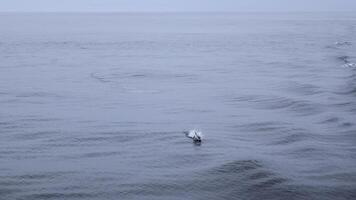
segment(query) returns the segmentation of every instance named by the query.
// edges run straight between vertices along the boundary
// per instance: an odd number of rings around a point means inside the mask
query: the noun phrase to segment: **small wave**
[[[33,194],[25,196],[25,199],[86,199],[91,198],[98,197],[98,195],[88,192],[89,193],[81,192],[72,192],[64,193],[53,192],[51,193],[47,192],[43,192],[45,193],[41,193]]]
[[[24,182],[28,182],[29,183],[33,181],[47,181],[55,178],[59,178],[68,175],[75,173],[73,172],[62,172],[58,171],[56,172],[52,172],[34,173],[22,174],[18,175],[14,175],[0,176],[0,182],[3,183],[4,181],[9,182],[17,182],[19,183]]]
[[[310,115],[317,114],[322,112],[322,105],[320,104],[305,100],[296,100],[289,98],[278,96],[270,96],[254,95],[250,95],[248,96],[244,96],[232,99],[232,102],[246,102],[252,104],[255,108],[262,109],[273,110],[282,109],[286,109],[295,113],[299,115]]]
[[[221,199],[230,199],[233,197],[239,199],[241,196],[241,194],[248,194],[250,199],[263,199],[264,195],[268,194],[269,195],[273,194],[274,197],[278,196],[282,199],[287,199],[292,194],[287,190],[288,186],[289,180],[273,172],[266,167],[261,161],[255,160],[240,160],[224,164],[216,168],[209,170],[207,177],[209,184],[214,184],[214,187],[220,188],[218,195]]]
[[[341,90],[333,93],[336,93],[334,94],[343,95],[352,95],[356,94],[356,88],[346,88]],[[351,105],[353,103],[349,102],[348,103],[344,103],[342,104],[347,104]]]
[[[307,84],[294,82],[292,82],[286,85],[286,87],[287,91],[303,95],[313,95],[322,93],[321,88],[311,84]]]
[[[354,125],[354,123],[350,122],[344,122],[340,124],[339,127],[346,128],[353,127]]]
[[[334,45],[337,46],[351,46],[352,44],[353,43],[346,41],[342,41],[344,42],[335,42]]]
[[[343,47],[352,46],[352,43],[348,41],[342,41],[340,42],[336,42],[333,44],[327,45],[326,48],[333,49],[338,49]]]
[[[310,139],[313,135],[305,129],[301,128],[293,127],[293,124],[277,122],[273,122],[249,123],[233,127],[242,132],[248,132],[248,134],[254,137],[256,136],[263,137],[267,137],[264,143],[267,145],[275,146],[276,145],[287,145]]]
[[[235,160],[237,161],[228,162],[206,170],[195,172],[192,174],[193,178],[179,177],[175,177],[174,181],[160,180],[152,182],[148,182],[126,185],[119,188],[123,191],[119,194],[125,194],[134,197],[145,195],[149,195],[154,199],[166,199],[172,195],[181,197],[187,195],[196,199],[239,199],[243,196],[247,199],[260,199],[264,196],[259,193],[270,194],[274,189],[273,195],[277,195],[281,196],[281,199],[288,199],[292,193],[287,193],[287,186],[288,180],[269,170],[259,160]]]
[[[64,158],[73,159],[77,159],[92,158],[96,158],[109,157],[119,155],[123,154],[122,153],[114,151],[110,151],[106,152],[94,152],[84,153],[76,155],[69,155],[63,156]]]
[[[259,161],[255,160],[238,160],[240,161],[236,161],[224,164],[212,170],[212,173],[222,174],[241,173],[248,172],[246,171],[256,170],[260,168],[262,168],[262,164]]]
[[[60,134],[60,132],[58,131],[37,131],[39,132],[26,133],[15,135],[16,139],[27,141],[28,140],[32,140],[43,139],[53,137],[56,135]]]
[[[25,98],[34,98],[32,97],[45,98],[49,97],[58,98],[62,96],[53,93],[43,92],[24,92],[26,93],[21,93],[17,95],[16,96],[16,97]]]
[[[331,173],[323,175],[310,176],[309,178],[312,179],[318,180],[318,181],[322,180],[333,181],[339,181],[348,183],[352,183],[351,184],[356,182],[356,174],[351,172],[337,172],[335,173]]]
[[[109,82],[111,81],[104,79],[106,78],[95,73],[91,73],[90,76],[92,78],[100,82],[105,83]]]
[[[237,128],[241,130],[241,131],[248,132],[284,132],[286,129],[286,127],[288,124],[280,122],[275,122],[272,121],[268,122],[264,122],[250,123],[237,126],[234,126],[234,128]]]
[[[343,67],[348,68],[356,68],[356,63],[347,63],[343,65]]]
[[[335,42],[335,45],[338,46],[350,46],[353,44],[351,42],[345,41],[343,42]]]
[[[272,145],[290,145],[288,144],[299,142],[307,139],[311,136],[310,135],[304,132],[297,132],[293,133],[290,133],[284,136],[279,137],[276,142],[273,142]]]
[[[192,74],[184,73],[176,73],[161,71],[155,71],[143,70],[141,71],[124,71],[126,72],[115,71],[108,73],[92,73],[91,72],[90,77],[104,83],[109,82],[120,82],[123,80],[130,80],[134,81],[143,80],[165,80],[180,79],[184,79],[185,81],[189,81],[196,80],[197,76]]]
[[[349,58],[351,57],[347,56],[341,56],[337,57],[337,59],[345,63],[349,63]]]
[[[336,58],[345,64],[341,65],[346,68],[355,68],[356,66],[356,64],[350,61],[351,58],[348,56],[340,56]]]
[[[328,118],[320,122],[321,124],[325,124],[336,123],[340,121],[340,118],[336,117],[328,117]]]

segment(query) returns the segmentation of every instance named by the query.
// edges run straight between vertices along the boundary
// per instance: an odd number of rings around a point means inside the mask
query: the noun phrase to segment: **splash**
[[[185,132],[186,136],[192,139],[194,139],[192,140],[196,143],[201,143],[201,142],[203,138],[203,136],[202,132],[196,129],[192,129],[192,130]]]
[[[356,63],[347,63],[343,65],[343,67],[350,68],[356,68]]]
[[[339,56],[338,59],[343,62],[344,62],[344,63],[343,67],[352,68],[356,67],[356,64],[350,61],[350,57],[348,56]]]

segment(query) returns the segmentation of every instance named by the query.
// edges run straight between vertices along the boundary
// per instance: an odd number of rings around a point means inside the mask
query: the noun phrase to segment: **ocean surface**
[[[0,200],[84,199],[89,200],[115,199],[140,200],[186,200],[227,199],[248,200],[271,199],[356,200],[356,13],[350,13],[0,13]],[[198,146],[183,133],[192,129],[203,131],[203,142]]]

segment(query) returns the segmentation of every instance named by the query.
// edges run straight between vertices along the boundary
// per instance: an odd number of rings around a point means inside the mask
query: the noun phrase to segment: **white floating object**
[[[193,129],[193,130],[188,131],[190,132],[186,132],[186,136],[190,138],[195,142],[193,143],[200,143],[202,142],[202,138],[203,136],[201,131],[196,130]]]

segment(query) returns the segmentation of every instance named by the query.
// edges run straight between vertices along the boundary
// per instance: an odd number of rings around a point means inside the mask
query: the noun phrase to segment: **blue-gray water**
[[[1,13],[0,18],[0,199],[38,200],[43,199],[165,199],[329,199],[356,199],[356,48],[356,13],[298,13],[290,14],[256,13],[106,14],[17,14]],[[205,139],[199,147],[182,133],[194,128],[202,130]]]

